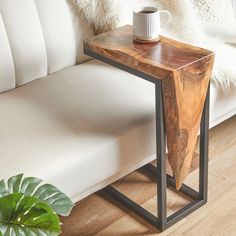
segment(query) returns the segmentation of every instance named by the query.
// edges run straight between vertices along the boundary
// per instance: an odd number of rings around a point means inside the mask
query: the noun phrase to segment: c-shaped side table
[[[151,164],[147,164],[145,168],[156,176],[157,183],[157,202],[158,208],[157,217],[152,214],[109,185],[106,189],[117,201],[130,208],[137,214],[162,231],[174,224],[207,202],[208,166],[208,140],[209,118],[209,87],[210,78],[214,61],[214,53],[205,49],[182,43],[162,36],[158,43],[146,44],[134,43],[132,37],[132,26],[127,25],[106,33],[101,34],[84,41],[84,50],[85,54],[121,69],[155,84],[156,114],[156,148],[157,168]],[[191,197],[194,200],[189,204],[171,215],[167,217],[166,194],[166,186],[176,188],[181,192]],[[199,130],[200,126],[200,151],[199,174],[199,190],[198,192],[183,183],[189,171],[196,142]],[[168,159],[173,172],[173,177],[166,174],[166,160],[165,155],[167,139]]]

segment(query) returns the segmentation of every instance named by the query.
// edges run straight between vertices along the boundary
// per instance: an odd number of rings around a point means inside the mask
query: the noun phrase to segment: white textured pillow
[[[193,3],[195,8],[203,21],[210,23],[216,24],[229,27],[233,27],[236,26],[236,19],[234,13],[233,7],[232,0],[192,0]]]
[[[120,9],[119,8],[118,1],[116,0],[72,0],[77,7],[82,19],[93,26],[96,34],[97,34],[108,31],[116,27],[119,23],[119,13]]]

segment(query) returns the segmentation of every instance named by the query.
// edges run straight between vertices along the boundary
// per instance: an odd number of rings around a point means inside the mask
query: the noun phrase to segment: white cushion
[[[81,65],[69,68],[47,77],[33,82],[9,92],[0,95],[1,118],[0,127],[0,154],[1,166],[6,168],[1,168],[0,179],[16,174],[21,173],[40,177],[55,184],[72,197],[83,193],[99,183],[129,167],[142,161],[146,157],[150,157],[149,139],[154,135],[154,129],[145,136],[145,130],[134,131],[130,134],[132,138],[126,137],[128,130],[140,124],[144,124],[153,118],[154,110],[154,86],[149,83],[114,68],[95,61],[92,61]]]
[[[77,51],[76,59],[76,63],[79,64],[86,61],[90,59],[90,57],[86,56],[83,51],[83,42],[84,40],[92,37],[93,35],[94,37],[94,31],[92,26],[87,24],[79,15],[78,11],[75,7],[73,3],[73,1],[67,1],[69,9],[70,9],[70,14],[72,21],[73,25],[74,37],[76,41],[76,53]]]
[[[11,89],[15,88],[15,75],[14,64],[13,60],[9,43],[4,25],[2,20],[1,13],[0,15],[0,40],[1,44],[0,49],[0,93]]]
[[[218,86],[220,85],[211,84],[210,109],[210,127],[213,127],[233,116],[236,115],[236,86],[233,84],[231,84],[230,89],[226,94],[221,87]]]
[[[36,7],[34,1],[30,0],[0,0],[0,10],[6,30],[12,53],[15,67],[16,77],[16,82],[17,86],[24,84],[33,80],[47,75],[47,59],[46,50],[40,24]],[[1,43],[0,47],[2,47]]]
[[[49,0],[45,1],[39,0],[35,0],[42,29],[47,50],[48,64],[48,68],[49,74],[69,66],[76,65],[76,43],[74,35],[74,31],[71,17],[67,2],[64,0]]]
[[[20,0],[0,0],[0,80],[0,93],[15,87],[15,82],[19,86],[57,71],[64,68],[80,63],[89,59],[85,57],[82,50],[83,40],[90,37],[94,34],[92,27],[83,23],[78,14],[72,2],[67,0]]]
[[[0,95],[1,118],[0,127],[0,154],[1,166],[7,168],[1,168],[0,179],[21,173],[40,177],[55,184],[76,201],[101,188],[155,158],[154,93],[154,88],[153,84],[97,61],[93,60],[86,63],[63,70],[45,78],[38,80],[9,92]],[[216,89],[212,89],[212,113],[211,118],[212,122],[221,119],[221,115],[234,110],[235,115],[235,89],[229,97],[223,98],[223,94],[218,93]]]

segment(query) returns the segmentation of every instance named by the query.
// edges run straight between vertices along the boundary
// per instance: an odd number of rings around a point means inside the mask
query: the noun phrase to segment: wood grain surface
[[[214,53],[208,50],[179,42],[162,36],[158,43],[148,44],[141,44],[133,41],[132,30],[132,26],[127,25],[106,33],[101,34],[85,41],[84,46],[85,51],[94,53],[117,63],[124,65],[153,77],[156,80],[161,80],[163,88],[163,96],[165,116],[168,154],[168,158],[176,181],[177,190],[180,188],[189,171],[200,125],[200,121],[209,83],[214,61]]]

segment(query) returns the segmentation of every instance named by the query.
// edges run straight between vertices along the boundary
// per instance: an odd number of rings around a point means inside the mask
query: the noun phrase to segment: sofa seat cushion
[[[210,100],[210,126],[211,128],[219,124],[229,118],[235,115],[236,115],[236,86],[232,83],[231,83],[229,91],[226,93],[220,86],[213,83],[212,85],[211,83]]]
[[[154,86],[150,83],[117,69],[94,60],[83,64],[65,69],[47,77],[32,82],[24,86],[0,95],[1,120],[0,125],[0,156],[1,164],[0,179],[9,177],[19,173],[24,173],[29,176],[37,176],[56,185],[76,201],[103,187],[155,158],[154,93]],[[211,124],[215,125],[235,114],[236,89],[232,87],[232,91],[227,96],[218,88],[212,85],[211,96]]]
[[[135,130],[135,127],[144,124],[153,119],[154,111],[154,86],[150,83],[139,79],[122,71],[95,61],[89,62],[63,70],[47,77],[35,81],[9,92],[0,95],[1,118],[0,127],[0,154],[1,164],[0,179],[20,173],[39,177],[52,182],[66,192],[70,197],[74,197],[123,169],[142,161],[145,150],[140,152],[133,146],[145,144],[150,145],[142,130],[130,132],[133,140],[123,143],[129,130]],[[133,158],[130,148],[136,152]],[[151,153],[145,153],[145,156],[151,155]]]

